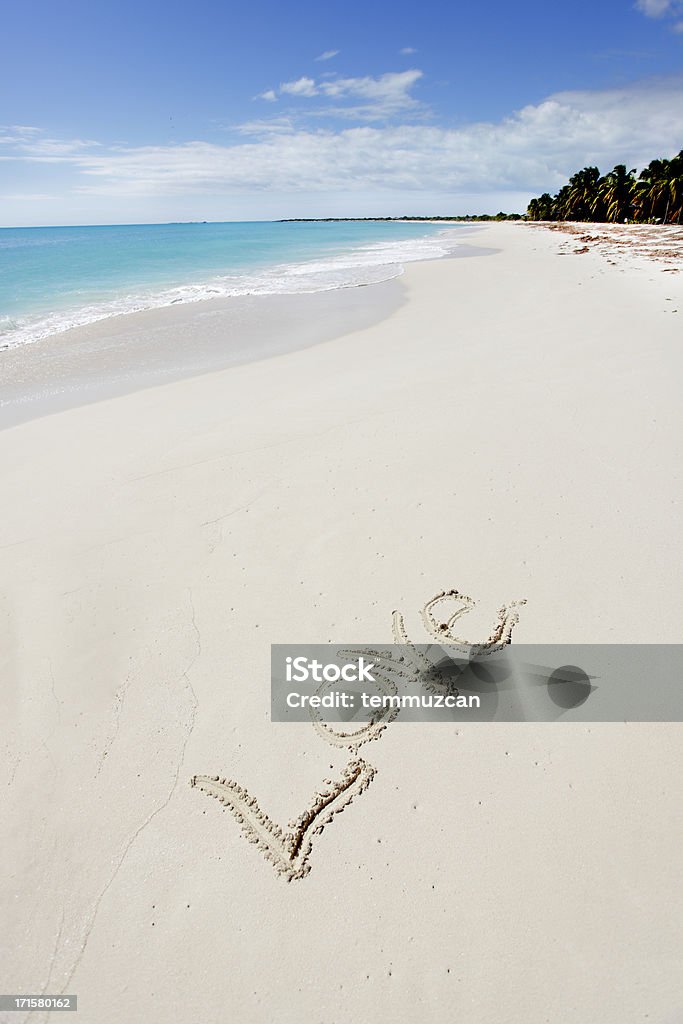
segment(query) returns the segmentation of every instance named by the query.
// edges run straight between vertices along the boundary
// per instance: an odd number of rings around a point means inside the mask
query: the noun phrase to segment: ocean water
[[[329,223],[291,223],[255,222],[0,229],[0,350],[38,340],[67,329],[124,313],[223,296],[306,293],[373,283],[397,276],[406,262],[445,256],[457,250],[461,227],[449,225],[369,222]]]

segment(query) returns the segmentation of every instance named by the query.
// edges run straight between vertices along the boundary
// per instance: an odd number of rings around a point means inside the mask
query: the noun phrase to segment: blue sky
[[[310,3],[142,2],[113,5],[79,2],[14,2],[3,16],[4,53],[0,72],[0,225],[100,223],[195,219],[257,219],[288,216],[455,213],[523,209],[530,195],[557,188],[574,169],[587,163],[636,165],[683,148],[683,0],[578,0],[570,5],[494,0],[476,3]]]

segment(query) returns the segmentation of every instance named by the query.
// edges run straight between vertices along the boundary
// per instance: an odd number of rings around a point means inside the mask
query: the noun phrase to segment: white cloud
[[[411,105],[416,102],[409,95],[409,91],[423,75],[422,71],[414,69],[408,71],[387,73],[375,78],[369,76],[356,78],[336,79],[322,83],[321,90],[326,96],[338,99],[348,97],[361,98],[398,108]]]
[[[636,7],[647,16],[652,17],[660,17],[672,9],[673,4],[671,0],[636,0]]]
[[[314,57],[315,61],[327,61],[337,56],[341,52],[338,50],[327,50],[322,53],[315,58]]]
[[[303,76],[297,80],[280,84],[280,93],[296,96],[311,97],[318,95],[318,91],[314,80],[305,76]]]
[[[6,194],[3,198],[7,201],[13,203],[32,203],[39,201],[51,200],[59,204],[60,197],[51,195],[47,193],[34,193],[18,192]]]
[[[683,0],[636,0],[636,8],[642,13],[651,18],[678,17],[683,14]],[[683,31],[683,22],[676,22],[672,27],[674,32],[678,33]]]
[[[273,117],[265,119],[258,119],[242,123],[234,127],[235,131],[242,135],[255,135],[262,136],[273,133],[274,134],[293,131],[295,126],[293,120],[289,117],[284,116],[280,117]]]
[[[25,154],[32,158],[39,158],[44,162],[54,161],[58,162],[65,158],[81,154],[89,149],[99,147],[100,143],[92,140],[74,139],[56,139],[45,136],[41,129],[28,126],[0,126],[0,145],[12,146],[18,154]]]
[[[410,47],[404,47],[399,50],[399,54],[404,55],[412,55],[418,52],[416,48]]]
[[[269,89],[260,94],[257,98],[265,100],[269,102],[277,102],[277,95],[273,89]]]
[[[279,85],[279,95],[287,95],[302,99],[334,100],[336,106],[318,104],[306,112],[315,117],[326,116],[365,121],[375,121],[393,117],[400,112],[423,111],[423,107],[410,93],[423,74],[420,70],[413,69],[400,72],[390,72],[376,77],[368,76],[348,78],[340,78],[334,74],[323,74],[318,82],[307,76]],[[272,100],[278,97],[273,89],[261,94],[261,98]],[[350,105],[344,106],[349,101],[353,101]]]
[[[7,139],[10,136],[15,136],[24,137],[39,134],[41,133],[41,129],[33,126],[13,125],[0,125],[0,142]]]
[[[207,212],[213,196],[216,210],[224,210],[238,195],[251,197],[252,209],[272,209],[279,195],[289,197],[283,216],[293,209],[309,209],[314,193],[323,207],[327,196],[349,196],[347,205],[367,209],[370,196],[379,205],[382,196],[400,197],[394,203],[415,208],[426,195],[450,196],[496,194],[498,207],[505,205],[500,197],[529,195],[559,188],[571,173],[584,165],[597,164],[604,171],[618,162],[640,168],[655,156],[673,156],[672,140],[683,138],[683,77],[641,82],[618,90],[560,92],[497,121],[477,122],[452,129],[426,124],[354,125],[344,129],[295,129],[287,118],[241,126],[246,138],[229,145],[196,140],[177,145],[95,147],[77,140],[53,140],[27,135],[2,147],[6,157],[31,166],[32,192],[54,192],[52,164],[58,163],[70,176],[69,195],[108,208],[132,209],[135,203],[155,204],[167,197],[169,209],[200,208]],[[348,78],[334,83],[341,92],[376,89]]]

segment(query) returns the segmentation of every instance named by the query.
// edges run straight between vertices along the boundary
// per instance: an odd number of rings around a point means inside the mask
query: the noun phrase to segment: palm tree
[[[683,196],[683,149],[672,160],[654,160],[639,174],[642,185],[643,206],[647,211],[650,220],[663,223],[681,223]]]
[[[593,207],[598,195],[600,179],[600,173],[598,167],[590,166],[578,172],[571,177],[568,184],[568,191],[565,202],[566,214],[567,219],[583,221],[589,221],[593,219]]]
[[[652,160],[636,179],[634,170],[627,171],[625,164],[620,164],[602,178],[597,167],[589,166],[573,175],[554,197],[546,193],[530,202],[526,216],[532,220],[622,221],[679,224],[683,222],[683,149],[678,154],[671,159]]]
[[[551,210],[551,220],[562,220],[573,219],[571,215],[572,211],[570,196],[570,186],[566,185],[562,187],[554,198]]]
[[[659,182],[659,188],[662,199],[666,199],[666,204],[663,217],[663,223],[676,223],[680,224],[683,212],[683,149],[669,161],[666,161],[666,176],[664,180]]]
[[[543,220],[549,220],[553,218],[553,197],[547,192],[542,194],[539,201],[540,205],[540,210]]]
[[[531,220],[539,220],[543,221],[552,219],[553,211],[553,199],[551,195],[546,192],[537,199],[532,199],[527,210],[527,217]]]
[[[663,219],[662,215],[664,207],[661,203],[664,190],[664,184],[667,178],[668,166],[669,161],[657,159],[651,161],[649,165],[641,171],[639,178],[640,184],[638,196],[642,217],[651,221],[658,221]]]
[[[669,189],[672,202],[671,222],[681,224],[683,213],[683,149],[670,161],[671,175],[669,181]]]
[[[601,184],[600,196],[605,210],[605,219],[610,222],[622,223],[633,218],[635,209],[634,204],[636,189],[635,169],[627,172],[625,165],[619,164],[610,172],[606,175]]]

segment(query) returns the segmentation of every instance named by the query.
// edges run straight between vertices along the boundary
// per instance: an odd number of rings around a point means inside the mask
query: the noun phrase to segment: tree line
[[[561,221],[565,220],[620,223],[681,224],[683,212],[683,149],[672,159],[654,159],[636,178],[636,169],[627,170],[625,164],[620,164],[603,176],[597,167],[589,166],[574,174],[555,196],[545,193],[529,203],[526,216],[528,220]]]
[[[308,218],[293,218],[281,219],[276,223],[336,223],[359,222],[450,222],[454,221],[461,222],[497,221],[510,220],[518,221],[523,219],[522,215],[517,213],[506,213],[502,212],[495,214],[439,215],[414,215],[371,217],[330,217]]]

